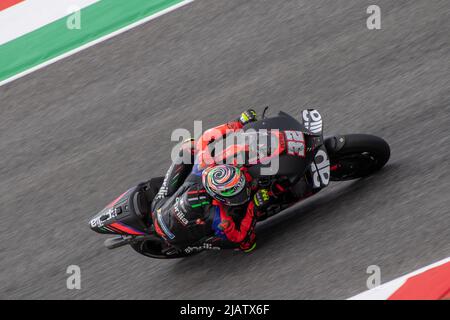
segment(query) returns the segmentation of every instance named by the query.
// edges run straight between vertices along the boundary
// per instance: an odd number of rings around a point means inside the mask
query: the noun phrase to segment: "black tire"
[[[161,240],[147,240],[137,241],[133,243],[130,243],[130,246],[137,252],[143,255],[151,258],[160,259],[171,259],[182,258],[190,256],[197,253],[196,251],[189,253],[182,251],[173,252],[172,254],[162,252],[163,246]]]
[[[364,134],[350,134],[346,135],[332,137],[325,140],[325,144],[330,158],[331,173],[330,180],[335,181],[341,181],[357,179],[370,175],[379,170],[386,164],[390,157],[390,148],[387,142],[383,139],[376,136]]]

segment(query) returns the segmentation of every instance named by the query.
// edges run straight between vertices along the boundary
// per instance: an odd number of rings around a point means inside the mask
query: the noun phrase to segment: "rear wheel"
[[[383,139],[376,136],[364,134],[351,134],[326,138],[325,143],[330,159],[330,170],[331,175],[330,180],[335,181],[340,181],[351,180],[367,176],[381,169],[387,162],[390,156],[390,148],[387,142]]]

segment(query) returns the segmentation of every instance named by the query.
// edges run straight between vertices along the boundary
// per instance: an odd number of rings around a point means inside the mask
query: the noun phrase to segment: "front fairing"
[[[110,234],[130,235],[137,236],[146,234],[146,227],[141,220],[137,216],[135,213],[133,201],[132,202],[133,196],[137,190],[137,187],[133,187],[121,195],[103,209],[90,220],[90,228],[97,233]]]

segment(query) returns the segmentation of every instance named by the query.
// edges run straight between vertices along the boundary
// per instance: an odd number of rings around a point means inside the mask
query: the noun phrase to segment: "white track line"
[[[15,80],[25,76],[35,71],[43,68],[54,63],[79,52],[111,38],[127,31],[145,23],[182,7],[196,0],[184,0],[184,1],[156,13],[133,23],[113,32],[85,44],[79,47],[62,54],[56,57],[46,61],[38,65],[21,72],[2,81],[0,81],[0,87]]]

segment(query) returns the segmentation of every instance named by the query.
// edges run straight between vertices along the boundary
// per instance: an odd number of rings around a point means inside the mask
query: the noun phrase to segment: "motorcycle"
[[[248,135],[248,132],[266,132],[270,136],[266,143],[271,151],[266,153],[269,158],[277,156],[278,165],[276,170],[270,173],[270,162],[254,161],[247,166],[249,173],[260,187],[269,187],[281,179],[288,180],[293,187],[310,171],[311,179],[317,188],[328,185],[329,181],[347,181],[369,176],[382,168],[390,158],[390,148],[387,142],[379,137],[366,134],[358,134],[336,135],[323,138],[323,132],[322,117],[318,111],[313,109],[303,110],[300,121],[284,112],[272,117],[266,117],[266,107],[261,120],[249,123],[243,127],[243,134]],[[106,239],[104,245],[109,249],[130,245],[136,252],[152,258],[166,259],[187,257],[206,250],[219,249],[215,247],[205,239],[181,249],[173,247],[157,236],[153,224],[145,221],[145,216],[148,215],[150,204],[142,203],[142,199],[133,197],[134,187],[125,192],[107,206],[90,220],[90,228],[97,233],[117,235],[112,238]],[[293,204],[286,202],[267,208],[267,213],[260,220],[266,219],[282,211]],[[242,145],[234,145],[231,150],[238,152],[261,144],[261,138],[245,140],[248,145],[243,150]],[[156,179],[161,185],[164,178],[160,177]],[[231,155],[223,153],[221,157],[227,157]],[[138,210],[143,207],[148,210]],[[262,174],[265,168],[266,172]]]

